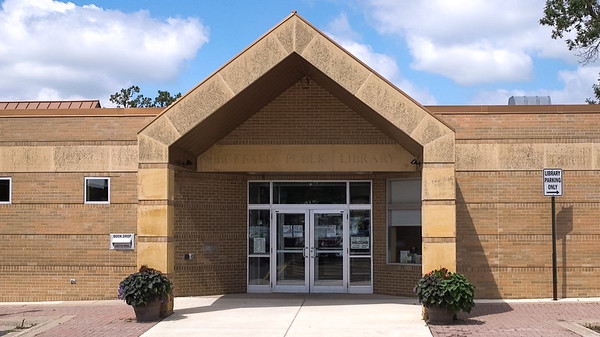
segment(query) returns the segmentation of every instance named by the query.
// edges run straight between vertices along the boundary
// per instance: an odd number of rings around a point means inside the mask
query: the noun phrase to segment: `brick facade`
[[[109,251],[109,233],[135,233],[137,212],[137,174],[135,170],[81,170],[81,163],[93,166],[94,157],[78,157],[74,154],[93,152],[96,147],[109,146],[111,150],[106,152],[136,162],[137,158],[129,158],[131,145],[136,146],[136,132],[151,120],[154,115],[146,114],[138,116],[123,116],[105,115],[85,117],[74,116],[0,117],[0,150],[13,154],[10,158],[4,157],[0,160],[10,161],[11,172],[0,169],[0,177],[12,177],[12,204],[0,204],[0,239],[3,243],[0,247],[0,280],[4,286],[0,301],[80,300],[89,299],[114,299],[119,281],[136,269],[136,251]],[[84,204],[84,178],[92,176],[111,177],[111,204]],[[42,147],[49,153],[60,172],[46,170],[46,166],[28,158],[28,150]],[[65,161],[60,158],[59,152],[70,157]],[[70,279],[75,279],[77,284],[70,284]],[[68,166],[67,162],[75,162],[74,166]],[[108,162],[111,158],[103,157],[103,161]]]
[[[557,198],[558,297],[600,297],[600,288],[594,277],[600,270],[596,261],[600,251],[596,244],[600,238],[599,216],[600,114],[591,107],[545,107],[428,107],[432,113],[456,130],[456,248],[457,270],[467,275],[477,287],[476,296],[482,298],[504,298],[549,297],[552,291],[550,225],[550,199],[541,195],[541,168],[549,166],[564,168],[565,196]],[[5,287],[0,301],[106,299],[115,297],[118,282],[136,269],[136,251],[110,251],[109,233],[135,233],[137,229],[138,189],[137,132],[154,119],[154,112],[143,115],[53,116],[0,116],[0,150],[4,156],[0,165],[0,177],[12,177],[12,204],[0,204],[0,275]],[[247,180],[372,180],[373,289],[375,293],[412,296],[412,287],[421,274],[421,266],[387,264],[386,183],[388,179],[420,176],[420,172],[351,174],[347,173],[284,174],[202,173],[175,168],[173,200],[164,201],[174,209],[174,271],[172,275],[177,296],[246,292]],[[221,145],[265,145],[392,144],[396,142],[313,80],[305,77],[214,144]],[[83,204],[83,180],[88,176],[111,177],[111,203],[106,205]],[[31,153],[39,153],[52,163],[37,159]],[[184,253],[194,253],[192,260],[183,260]]]
[[[483,107],[479,112],[476,107],[431,107],[432,111],[452,126],[456,132],[457,156],[457,270],[466,274],[477,287],[477,298],[549,298],[552,293],[551,199],[542,195],[542,168],[564,167],[564,196],[556,198],[558,297],[596,297],[600,295],[600,286],[592,277],[600,271],[597,261],[600,251],[597,243],[600,238],[600,227],[596,224],[600,214],[599,170],[596,164],[595,149],[600,138],[600,115],[589,106],[567,107],[562,106],[542,107]],[[473,146],[482,147],[482,151],[498,151],[498,163],[484,165],[473,159],[478,156],[471,153]]]
[[[374,292],[384,294],[411,296],[414,284],[421,274],[420,266],[395,265],[386,263],[386,179],[419,176],[418,173],[408,173],[357,175],[342,174],[288,175],[263,174],[259,176],[254,175],[205,173],[178,171],[175,177],[175,282],[177,295],[204,295],[246,291],[247,180],[372,180],[373,186],[373,280]],[[303,79],[295,84],[219,141],[217,145],[266,144],[394,144],[392,140],[314,81]],[[216,252],[204,253],[206,244],[218,247]],[[191,260],[183,260],[183,253],[193,253],[195,257]]]

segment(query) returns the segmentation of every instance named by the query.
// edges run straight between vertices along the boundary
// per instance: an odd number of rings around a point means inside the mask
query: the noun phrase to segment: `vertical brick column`
[[[174,269],[174,211],[173,207],[174,185],[174,171],[166,164],[141,164],[138,173],[138,199],[139,197],[137,231],[138,235],[137,252],[137,266],[147,265],[166,273],[173,273]]]
[[[424,146],[424,154],[422,174],[422,237],[423,253],[422,272],[426,273],[434,269],[444,267],[452,271],[456,271],[457,264],[456,257],[456,191],[454,137],[454,133],[450,133]]]

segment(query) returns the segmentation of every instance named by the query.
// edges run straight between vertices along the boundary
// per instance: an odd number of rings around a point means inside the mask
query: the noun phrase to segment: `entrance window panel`
[[[248,203],[250,204],[270,204],[270,182],[249,182]]]
[[[339,286],[343,285],[343,225],[343,213],[314,213],[314,246],[314,286]]]
[[[327,252],[318,252],[315,257],[314,284],[316,286],[341,286],[343,283],[343,256],[342,252],[337,252],[333,253]]]
[[[276,281],[278,285],[305,285],[305,266],[305,214],[287,213],[281,213],[277,215],[277,254]]]
[[[371,257],[350,257],[350,286],[371,286]]]
[[[273,204],[346,204],[346,182],[273,182]]]
[[[370,204],[371,202],[370,198],[371,198],[371,182],[350,182],[350,204]]]
[[[248,231],[249,239],[248,246],[250,255],[270,254],[270,210],[249,210],[249,227]]]
[[[421,264],[422,258],[421,202],[421,179],[405,179],[403,180],[394,180],[388,182],[388,211],[387,215],[388,229],[388,263],[415,264]]]
[[[350,210],[350,219],[349,223],[350,229],[350,255],[371,255],[371,229],[370,210]]]
[[[249,257],[248,266],[248,285],[269,285],[270,269],[270,257]]]

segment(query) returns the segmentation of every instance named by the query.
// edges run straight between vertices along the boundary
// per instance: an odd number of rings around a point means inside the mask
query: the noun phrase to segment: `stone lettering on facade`
[[[399,145],[388,144],[378,145],[226,145],[216,145],[198,157],[198,172],[269,172],[273,171],[292,172],[335,172],[344,171],[348,172],[365,171],[377,172],[386,171],[390,172],[411,171],[415,170],[409,162],[415,157]]]

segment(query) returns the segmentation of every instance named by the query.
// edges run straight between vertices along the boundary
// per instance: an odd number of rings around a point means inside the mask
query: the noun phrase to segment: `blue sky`
[[[600,64],[579,65],[575,52],[568,51],[563,41],[550,39],[550,28],[538,25],[545,1],[541,0],[359,0],[237,1],[79,0],[70,2],[46,0],[3,0],[0,12],[0,85],[0,100],[100,99],[103,106],[111,106],[109,95],[124,87],[138,84],[145,96],[154,97],[158,89],[185,93],[287,16],[294,10],[423,105],[506,104],[511,95],[550,95],[554,104],[583,104],[586,97],[592,96],[591,84],[597,83]]]

